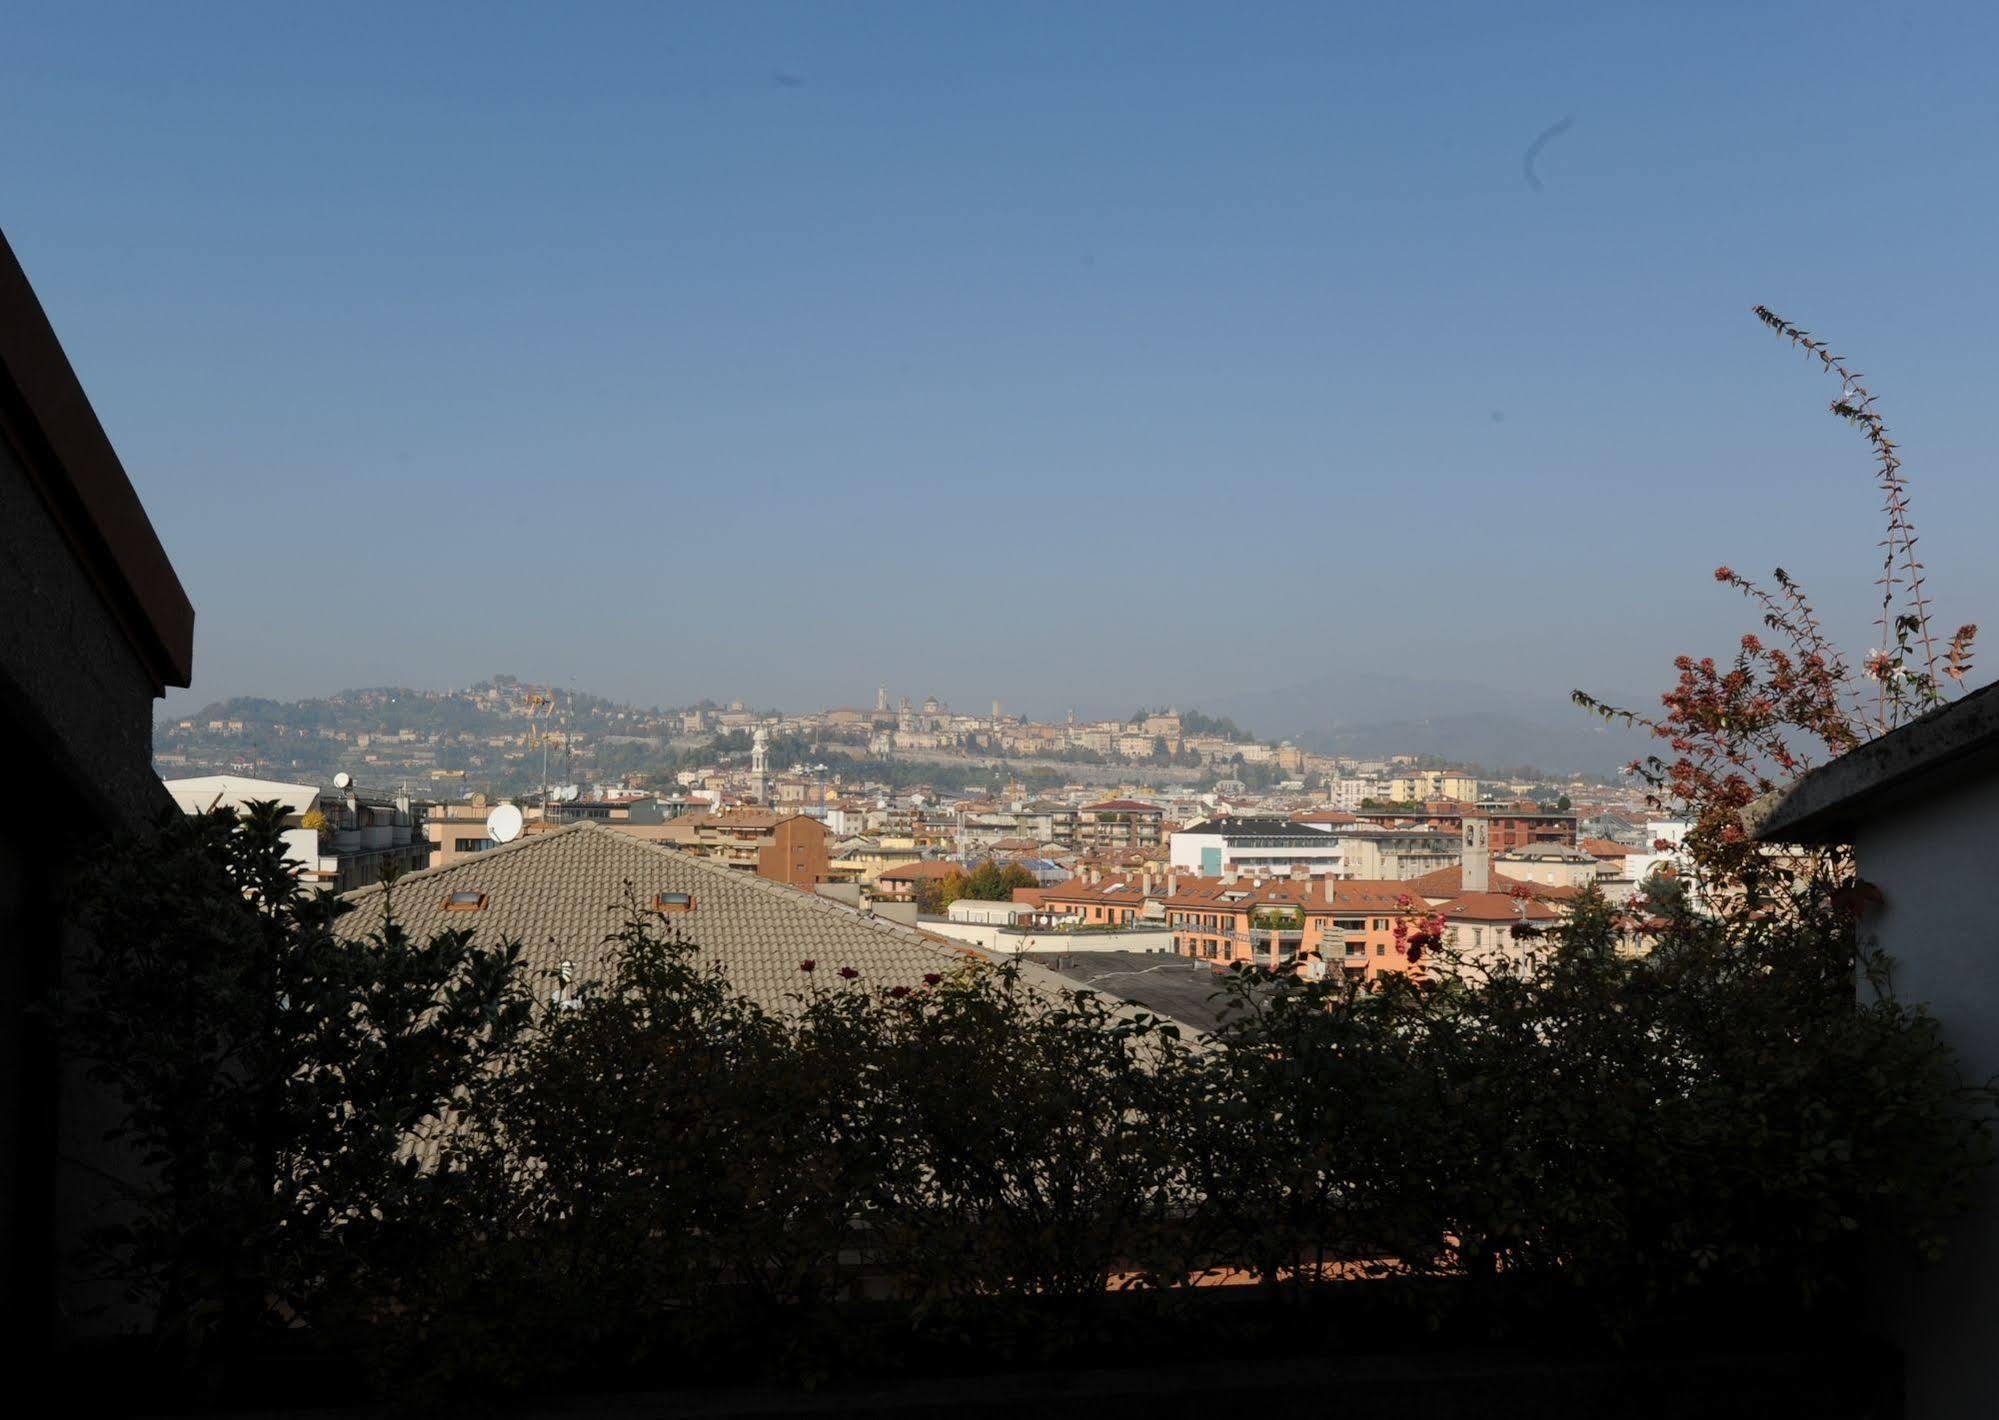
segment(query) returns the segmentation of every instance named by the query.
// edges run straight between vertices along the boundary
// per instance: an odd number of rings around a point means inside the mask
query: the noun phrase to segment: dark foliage
[[[532,1386],[587,1377],[729,1375],[773,1365],[804,1379],[948,1354],[972,1363],[1045,1358],[1213,1299],[1197,1282],[1242,1279],[1280,1309],[1362,1285],[1427,1327],[1478,1306],[1624,1337],[1753,1294],[1773,1320],[1851,1308],[1859,1247],[1934,1258],[1987,1156],[1993,1092],[1965,1086],[1929,1017],[1886,996],[1854,1001],[1850,917],[1798,911],[1752,928],[1673,910],[1648,956],[1627,953],[1609,907],[1585,897],[1531,979],[1444,956],[1426,986],[1393,978],[1378,995],[1238,970],[1222,1027],[1205,1039],[1087,992],[1052,994],[989,965],[868,987],[806,960],[792,1009],[773,1013],[743,998],[665,918],[631,907],[608,981],[565,988],[531,1009],[512,952],[451,936],[417,946],[393,930],[355,947],[331,939],[329,905],[288,891],[262,814],[167,828],[161,847],[115,857],[90,919],[100,945],[72,1030],[126,1102],[128,1131],[148,1160],[136,1227],[106,1240],[126,1276],[160,1306],[162,1336],[200,1357],[281,1317],[395,1386]]]

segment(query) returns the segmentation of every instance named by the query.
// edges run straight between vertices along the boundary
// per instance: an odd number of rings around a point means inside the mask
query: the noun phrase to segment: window
[[[653,900],[654,911],[665,913],[690,912],[694,906],[693,895],[685,892],[657,892]]]
[[[442,905],[444,911],[482,911],[487,903],[487,895],[484,891],[470,890],[461,890],[448,893]]]
[[[1346,945],[1346,951],[1348,956],[1366,956],[1366,943],[1362,941],[1349,940]]]
[[[454,842],[454,851],[461,853],[473,853],[485,851],[495,846],[494,841],[489,838],[457,838]]]
[[[1376,956],[1385,956],[1386,952],[1386,945],[1381,943],[1377,943],[1375,949]]]

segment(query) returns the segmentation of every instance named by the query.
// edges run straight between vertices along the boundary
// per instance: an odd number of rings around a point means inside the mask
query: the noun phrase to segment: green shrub
[[[733,1373],[756,1364],[811,1378],[845,1367],[893,1367],[940,1337],[970,1357],[1047,1356],[1101,1334],[1134,1287],[1170,1303],[1216,1272],[1249,1273],[1274,1301],[1314,1296],[1328,1280],[1414,1278],[1428,1306],[1584,1312],[1614,1336],[1750,1293],[1788,1317],[1852,1307],[1859,1247],[1935,1258],[1988,1156],[1994,1092],[1964,1085],[1929,1016],[1886,996],[1854,1001],[1850,918],[1800,911],[1744,926],[1676,912],[1649,956],[1622,950],[1617,918],[1591,894],[1549,941],[1533,978],[1440,961],[1429,986],[1393,979],[1378,993],[1237,969],[1221,1026],[1204,1039],[1088,992],[1051,993],[996,965],[870,990],[801,965],[797,999],[782,1013],[748,1002],[666,918],[630,905],[608,979],[532,1005],[512,947],[477,948],[463,932],[415,945],[392,925],[366,944],[340,944],[328,930],[334,905],[288,889],[272,817],[168,825],[157,848],[115,856],[88,919],[98,944],[71,1020],[152,1169],[134,1195],[140,1221],[108,1251],[180,1344],[249,1336],[283,1318],[369,1362],[385,1384],[528,1386],[574,1375]]]

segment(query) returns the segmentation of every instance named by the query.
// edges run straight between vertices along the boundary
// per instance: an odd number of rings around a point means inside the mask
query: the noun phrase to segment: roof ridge
[[[393,883],[379,881],[340,895],[346,899],[356,902],[405,884],[429,881],[441,875],[479,863],[491,862],[498,857],[597,826],[591,821],[586,820],[560,827],[522,836],[514,840],[480,852],[399,876]]]
[[[758,874],[720,865],[701,855],[692,854],[662,842],[632,837],[602,823],[586,821],[572,827],[595,830],[609,837],[691,866],[710,876],[787,901],[806,904],[824,910],[830,915],[850,915],[855,921],[898,938],[911,937],[928,943],[930,938],[918,929],[907,927],[849,907],[814,891],[810,892],[765,878]]]
[[[595,820],[585,820],[521,837],[495,848],[405,875],[392,884],[378,882],[341,895],[358,907],[375,896],[409,884],[432,881],[444,874],[488,864],[502,857],[574,835],[602,838],[606,846],[616,844],[668,859],[710,878],[789,902],[814,907],[832,916],[846,916],[861,925],[898,940],[936,946],[935,935],[852,908],[816,892],[809,892],[719,864],[668,844],[631,835]]]

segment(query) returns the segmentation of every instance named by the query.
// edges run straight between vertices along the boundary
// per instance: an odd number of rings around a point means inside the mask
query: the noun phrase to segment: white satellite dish
[[[335,773],[332,781],[334,788],[342,790],[348,789],[352,783],[352,776],[344,771]]]
[[[495,843],[507,843],[519,836],[525,823],[520,809],[512,803],[502,803],[491,810],[486,821],[489,836]]]

